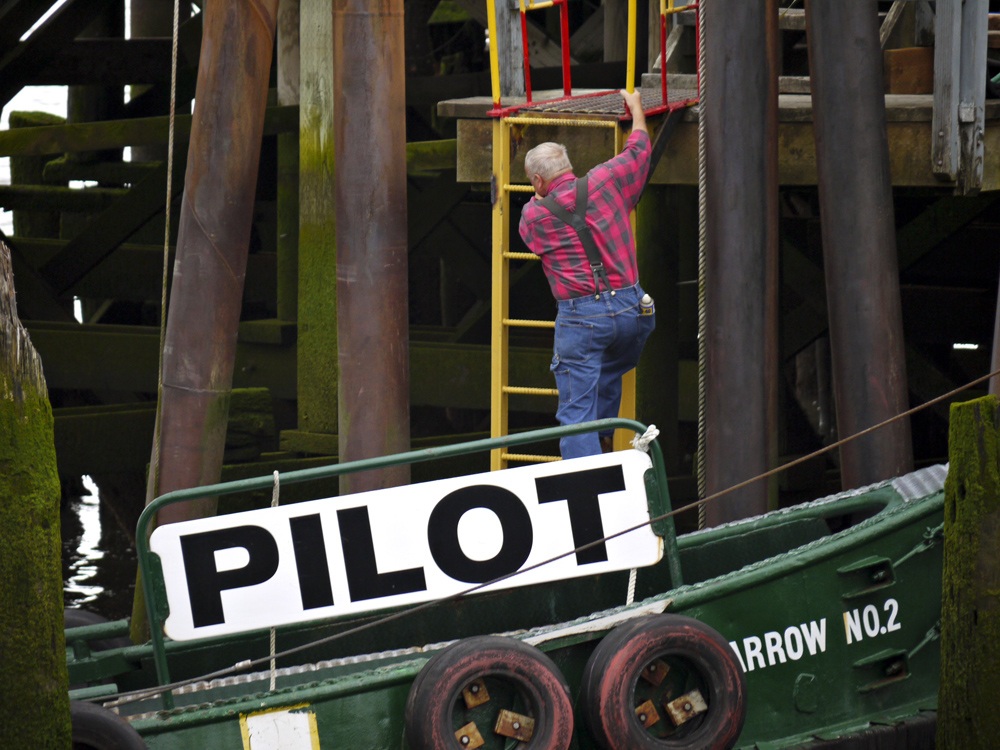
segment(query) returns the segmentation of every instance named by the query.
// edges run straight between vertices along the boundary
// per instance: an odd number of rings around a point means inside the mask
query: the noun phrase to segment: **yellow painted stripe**
[[[499,106],[501,101],[500,92],[500,76],[499,72],[496,13],[496,9],[495,0],[487,0],[488,23],[488,27],[490,38],[490,60],[491,78],[492,98],[495,106]]]

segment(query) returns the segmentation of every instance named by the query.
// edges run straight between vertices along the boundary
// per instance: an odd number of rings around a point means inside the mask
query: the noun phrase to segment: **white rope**
[[[697,491],[699,499],[706,497],[707,492],[706,457],[706,448],[707,330],[706,305],[707,285],[706,241],[707,225],[706,200],[707,192],[705,101],[706,78],[705,51],[706,46],[704,5],[710,0],[700,0],[698,11],[698,31],[700,43],[698,53],[699,86],[698,153],[699,205],[698,301],[698,424],[696,458]],[[698,528],[704,528],[706,524],[706,504],[698,506]]]
[[[163,393],[163,374],[165,335],[167,311],[167,289],[169,278],[169,246],[171,223],[172,179],[174,151],[178,46],[179,28],[179,0],[174,0],[172,38],[170,99],[168,122],[167,167],[166,186],[164,247],[161,286],[161,306],[159,340],[159,350],[156,425],[154,436],[152,469],[153,475],[153,491],[149,501],[159,493],[160,467],[160,441]]]
[[[658,436],[660,432],[656,426],[650,424],[642,435],[637,435],[632,439],[631,444],[634,449],[649,453],[649,444]],[[634,567],[630,571],[626,602],[626,606],[631,605],[634,601],[637,576],[637,571]]]
[[[634,449],[643,451],[648,453],[649,449],[648,446],[660,433],[659,429],[654,425],[650,424],[641,436],[637,434],[632,440],[631,444]]]
[[[269,635],[270,655],[270,690],[274,691],[276,687],[276,661],[275,657],[276,651],[276,628],[271,626]],[[279,503],[279,494],[280,488],[279,473],[276,469],[273,473],[273,486],[271,504],[272,509],[278,507]]]

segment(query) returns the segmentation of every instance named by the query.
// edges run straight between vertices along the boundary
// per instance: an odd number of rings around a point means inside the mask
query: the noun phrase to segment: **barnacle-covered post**
[[[60,519],[60,490],[53,437],[53,418],[40,359],[17,316],[9,247],[0,241],[0,661],[3,665],[3,677],[0,681],[0,747],[69,748],[70,742],[68,686],[63,625]]]

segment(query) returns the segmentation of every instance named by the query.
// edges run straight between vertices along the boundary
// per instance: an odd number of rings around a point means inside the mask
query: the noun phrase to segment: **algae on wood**
[[[993,395],[951,407],[949,438],[949,471],[945,487],[944,530],[945,534],[942,607],[941,664],[938,716],[937,747],[958,750],[994,747],[1000,732],[1000,715],[995,706],[995,687],[1000,679],[1000,442],[997,437],[1000,426],[1000,401]]]
[[[9,247],[0,241],[0,662],[3,666],[3,678],[0,682],[0,747],[30,747],[38,750],[70,747],[68,684],[63,626],[60,520],[60,491],[53,437],[53,419],[40,360],[17,316]]]
[[[14,235],[28,237],[59,238],[60,230],[60,215],[58,211],[36,210],[15,210],[13,217]],[[50,156],[12,156],[10,160],[11,185],[41,185],[44,181],[43,173],[46,163],[50,160]],[[65,124],[65,118],[43,112],[26,112],[16,111],[10,113],[9,121],[11,129],[18,128]]]

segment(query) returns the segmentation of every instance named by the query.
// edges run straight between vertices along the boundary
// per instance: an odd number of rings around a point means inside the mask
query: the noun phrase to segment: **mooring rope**
[[[153,439],[152,482],[152,497],[147,497],[147,502],[159,494],[160,468],[160,440],[162,428],[163,376],[166,321],[167,315],[167,291],[170,267],[169,256],[169,247],[171,224],[172,181],[174,150],[179,24],[179,0],[174,0],[172,36],[170,99],[168,121],[167,163],[163,263],[161,285],[161,308],[159,334],[159,350],[156,419]]]
[[[276,628],[271,626],[269,635],[270,657],[270,690],[274,691],[276,687]],[[279,504],[279,494],[280,488],[279,471],[274,469],[273,476],[273,486],[271,504],[271,508],[277,508]]]
[[[707,197],[706,180],[707,173],[706,156],[705,91],[706,85],[704,7],[708,0],[700,0],[697,13],[699,43],[698,48],[698,163],[699,241],[698,264],[698,421],[695,466],[698,498],[704,498],[707,490],[706,449],[707,349],[707,313],[706,309],[707,279],[706,241],[707,227],[706,201]],[[704,528],[706,524],[705,506],[698,506],[698,528]]]

